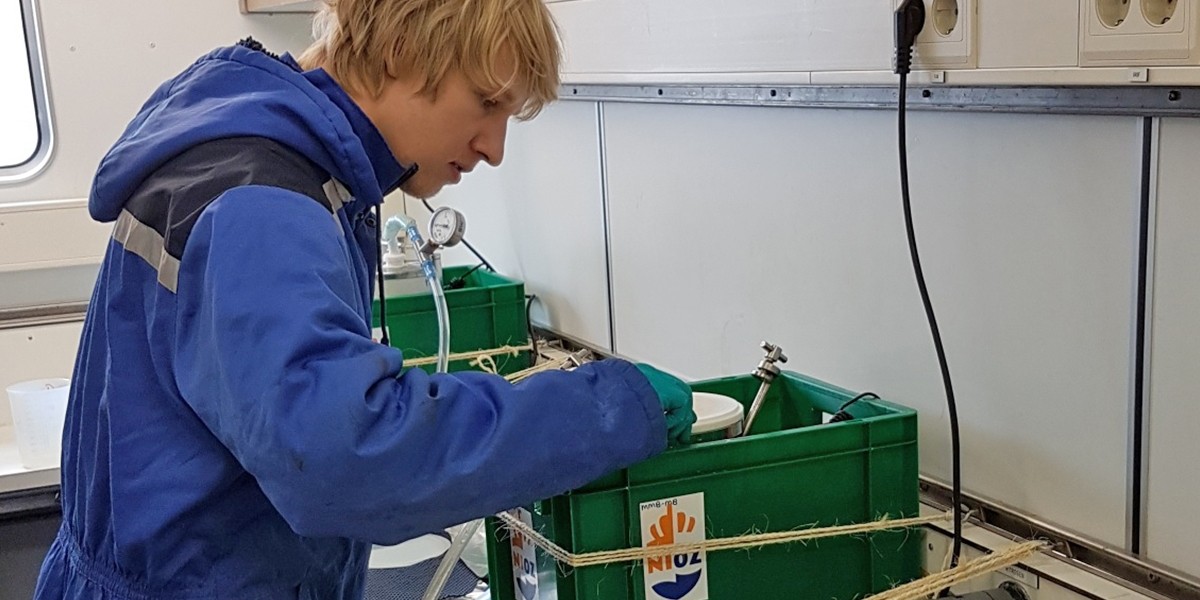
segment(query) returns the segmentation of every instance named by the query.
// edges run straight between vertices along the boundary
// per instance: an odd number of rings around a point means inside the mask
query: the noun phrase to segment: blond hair
[[[326,0],[314,19],[314,43],[298,59],[303,68],[323,67],[352,92],[379,96],[389,79],[417,78],[421,93],[436,95],[439,84],[451,69],[461,72],[474,86],[496,98],[520,81],[529,99],[516,115],[523,120],[533,118],[546,105],[557,98],[561,52],[555,23],[542,0]],[[511,52],[517,68],[511,79],[502,80],[495,70],[503,53]]]

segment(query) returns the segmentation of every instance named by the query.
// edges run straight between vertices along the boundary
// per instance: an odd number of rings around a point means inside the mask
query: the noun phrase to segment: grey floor
[[[41,563],[55,536],[61,520],[55,515],[46,517],[5,522],[0,522],[0,583],[0,600],[28,600],[32,597]]]

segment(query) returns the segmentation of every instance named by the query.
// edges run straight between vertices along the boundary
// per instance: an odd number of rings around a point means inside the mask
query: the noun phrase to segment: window
[[[50,112],[47,100],[36,10],[33,0],[9,0],[0,3],[0,133],[0,184],[24,180],[36,175],[48,160],[51,148]]]

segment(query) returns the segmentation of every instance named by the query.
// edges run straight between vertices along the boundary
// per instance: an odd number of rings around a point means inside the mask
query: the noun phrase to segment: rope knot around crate
[[[517,532],[548,554],[561,566],[575,568],[644,560],[665,555],[701,551],[720,551],[755,548],[764,546],[886,531],[893,531],[953,520],[953,512],[929,516],[897,519],[886,516],[874,522],[837,526],[800,529],[784,532],[756,533],[733,537],[709,539],[699,542],[656,547],[632,548],[582,553],[573,553],[558,545],[507,512],[498,514],[498,518],[510,532]],[[993,553],[950,569],[872,596],[866,600],[915,600],[927,597],[951,586],[999,569],[1016,564],[1047,547],[1047,543],[1035,541],[1015,545],[1001,552]]]

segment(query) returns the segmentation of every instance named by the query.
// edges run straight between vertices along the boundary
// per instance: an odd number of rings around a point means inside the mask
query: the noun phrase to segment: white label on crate
[[[1002,569],[1000,573],[1034,589],[1040,589],[1040,577],[1018,566],[1009,566]]]
[[[512,560],[514,589],[515,595],[518,600],[538,600],[538,577],[535,545],[520,532],[513,531],[511,535]],[[531,512],[519,507],[509,513],[531,528],[533,527]]]
[[[703,492],[688,495],[640,503],[640,525],[643,547],[666,546],[676,544],[702,542],[705,538],[705,513]],[[679,554],[647,558],[644,563],[645,594],[646,600],[708,600],[707,562],[704,550]]]

